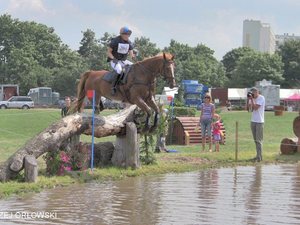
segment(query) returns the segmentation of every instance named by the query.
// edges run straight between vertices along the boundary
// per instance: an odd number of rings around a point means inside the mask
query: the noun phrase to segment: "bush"
[[[174,102],[174,106],[179,107],[184,107],[184,103],[176,98],[175,98]]]
[[[89,168],[90,154],[90,149],[89,147],[83,148],[79,148],[79,146],[75,148],[68,151],[60,150],[53,150],[46,153],[43,157],[46,162],[46,171],[48,175],[63,175],[68,171],[72,171],[85,170]]]
[[[179,116],[195,116],[197,111],[196,108],[184,107],[174,107],[174,115],[178,117]]]

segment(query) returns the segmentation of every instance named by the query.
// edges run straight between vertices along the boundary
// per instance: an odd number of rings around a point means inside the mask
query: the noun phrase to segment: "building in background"
[[[265,23],[261,23],[261,21],[257,20],[244,20],[243,23],[243,47],[249,47],[257,51],[265,53],[273,54],[275,51],[275,36],[271,28],[270,24]]]
[[[291,35],[287,34],[289,33],[285,33],[282,35],[275,35],[276,43],[275,41],[276,45],[276,50],[278,50],[279,46],[283,44],[287,41],[294,40],[298,40],[298,41],[300,40],[300,36],[297,36],[293,34]]]

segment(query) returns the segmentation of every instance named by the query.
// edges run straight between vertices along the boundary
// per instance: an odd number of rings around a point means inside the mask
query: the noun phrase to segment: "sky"
[[[172,39],[183,44],[187,44],[192,47],[198,44],[203,44],[215,51],[214,55],[219,61],[229,51],[235,48],[242,46],[242,39],[243,21],[247,19],[260,20],[264,23],[269,23],[275,34],[281,34],[286,33],[300,35],[300,0],[203,0],[0,0],[0,15],[7,14],[22,21],[34,21],[54,28],[56,32],[64,43],[74,50],[78,49],[83,36],[82,32],[90,29],[95,32],[97,38],[101,38],[105,32],[112,34],[118,34],[120,27],[127,26],[133,31],[131,39],[143,36],[148,38],[160,48],[168,47]]]

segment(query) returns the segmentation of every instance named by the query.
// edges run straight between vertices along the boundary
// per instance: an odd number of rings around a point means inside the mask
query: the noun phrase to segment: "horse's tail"
[[[77,99],[78,97],[76,108],[78,112],[81,112],[82,106],[84,101],[85,95],[85,84],[88,77],[89,77],[90,71],[88,71],[81,75],[81,78],[79,84],[78,82],[77,91]]]

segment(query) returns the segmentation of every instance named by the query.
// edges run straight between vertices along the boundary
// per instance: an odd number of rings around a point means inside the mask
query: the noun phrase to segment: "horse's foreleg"
[[[150,123],[151,109],[146,103],[143,99],[139,98],[139,100],[138,98],[136,102],[135,100],[135,104],[142,110],[147,113],[147,116],[144,129],[143,128],[143,132],[147,132],[148,131],[151,124]]]
[[[153,96],[152,96],[150,100],[147,102],[150,107],[155,111],[154,122],[153,126],[151,127],[149,132],[151,133],[152,132],[157,128],[157,125],[159,117],[159,109],[157,105]]]

